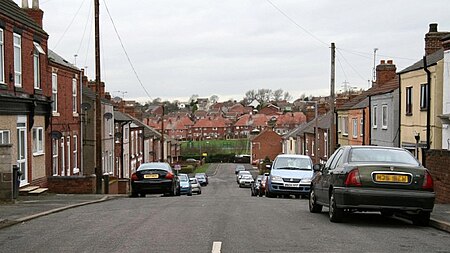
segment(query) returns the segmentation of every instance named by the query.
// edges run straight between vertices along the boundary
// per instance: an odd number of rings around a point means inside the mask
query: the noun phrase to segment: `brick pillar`
[[[10,144],[0,144],[0,201],[8,201],[8,202],[13,200],[13,191],[12,186],[13,188],[12,168],[11,159],[12,145]]]

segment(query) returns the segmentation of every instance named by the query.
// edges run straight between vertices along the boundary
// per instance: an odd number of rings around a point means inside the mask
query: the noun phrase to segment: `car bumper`
[[[310,185],[301,185],[300,183],[299,187],[285,187],[284,184],[280,183],[269,183],[268,188],[269,192],[275,194],[281,194],[300,195],[309,195],[310,187]]]
[[[241,182],[238,184],[242,187],[251,187],[252,182]]]
[[[190,192],[191,192],[191,188],[188,187],[186,188],[181,187],[180,190],[180,194],[186,194]]]
[[[197,193],[201,191],[200,188],[196,187],[194,188],[192,188],[192,192],[196,192]]]
[[[381,189],[370,189],[348,188],[334,188],[337,207],[342,208],[353,208],[369,210],[374,210],[391,209],[407,211],[432,211],[434,206],[435,196],[435,192],[403,190]]]
[[[131,184],[132,190],[137,192],[151,194],[156,194],[172,192],[172,186],[173,182],[170,180],[163,180],[161,181],[155,181],[157,182],[151,181],[135,181],[131,182]]]

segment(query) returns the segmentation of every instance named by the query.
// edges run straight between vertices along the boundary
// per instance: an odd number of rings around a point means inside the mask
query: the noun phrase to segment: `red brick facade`
[[[96,178],[93,174],[93,176],[88,176],[66,177],[48,177],[48,185],[49,191],[54,193],[75,194],[94,194],[96,191]]]
[[[276,156],[282,152],[282,137],[275,132],[271,130],[266,130],[251,140],[252,160],[258,160],[265,159],[267,155],[271,159],[269,160],[274,160]]]
[[[427,167],[430,171],[434,181],[434,189],[436,193],[436,203],[443,203],[450,204],[450,166],[449,168],[450,160],[450,151],[444,150],[431,150],[426,153],[426,161]]]

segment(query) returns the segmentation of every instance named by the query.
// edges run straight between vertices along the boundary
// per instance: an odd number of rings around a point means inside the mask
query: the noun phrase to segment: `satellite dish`
[[[104,114],[104,117],[108,120],[112,118],[113,117],[112,113],[108,112]]]
[[[86,111],[87,109],[88,111],[91,107],[91,104],[87,103],[81,103],[81,108]]]
[[[52,139],[60,139],[62,137],[62,133],[58,131],[52,131],[51,134]]]

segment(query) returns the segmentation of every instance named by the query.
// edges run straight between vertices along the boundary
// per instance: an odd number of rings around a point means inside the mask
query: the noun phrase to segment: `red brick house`
[[[256,136],[251,139],[251,153],[252,161],[257,160],[265,159],[267,156],[270,160],[274,160],[276,156],[282,152],[282,137],[272,130],[269,129],[262,132]]]
[[[215,139],[223,139],[228,137],[231,133],[231,122],[230,122],[224,118],[220,117],[215,118],[209,117],[211,118],[200,119],[191,127],[192,133],[194,140]]]
[[[268,104],[260,110],[259,111],[258,113],[260,114],[264,114],[269,116],[278,115],[280,114],[280,108],[272,104]]]
[[[47,43],[48,35],[42,28],[43,11],[39,9],[38,1],[34,2],[32,8],[26,6],[20,7],[13,1],[1,1],[0,8],[0,131],[0,144],[11,144],[11,165],[18,165],[22,174],[20,181],[20,186],[31,185],[47,186],[47,176],[51,173],[50,160],[51,149],[50,130],[51,104],[51,81],[47,78],[48,54]]]
[[[260,132],[266,129],[268,125],[267,124],[268,120],[271,118],[264,114],[246,114],[242,116],[241,116],[238,120],[234,125],[233,134],[233,138],[245,138],[249,136],[252,132],[253,131],[258,131]]]

